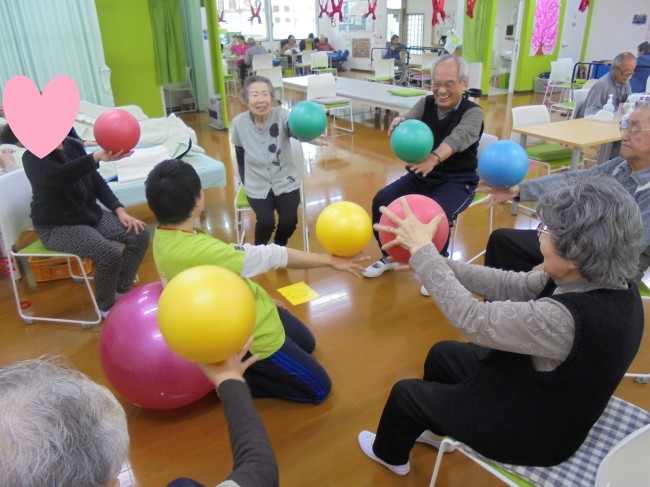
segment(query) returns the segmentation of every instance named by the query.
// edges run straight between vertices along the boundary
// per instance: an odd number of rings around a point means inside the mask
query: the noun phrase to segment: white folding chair
[[[337,96],[336,91],[336,81],[334,77],[330,72],[318,75],[309,75],[307,78],[307,99],[319,103],[328,112],[332,113],[333,117],[333,127],[349,133],[354,133],[354,117],[352,109],[352,101],[348,98]],[[337,113],[341,110],[347,110],[349,115],[350,129],[337,125]]]
[[[255,74],[258,69],[268,69],[273,68],[273,55],[269,54],[260,54],[252,56],[252,69]]]
[[[280,100],[284,100],[284,93],[282,79],[282,66],[276,66],[271,68],[260,68],[256,71],[256,75],[265,77],[269,79],[274,89],[280,91]]]
[[[291,145],[293,163],[298,167],[301,175],[300,184],[300,202],[303,243],[303,248],[305,252],[309,252],[310,247],[309,242],[309,232],[304,195],[304,184],[303,180],[304,162],[304,157],[301,142],[291,137],[290,141]],[[239,182],[233,203],[235,215],[235,222],[236,240],[239,245],[243,245],[246,234],[246,229],[244,221],[244,214],[253,211],[248,200],[243,183]]]
[[[446,437],[440,447],[429,487],[434,487],[445,452],[454,450],[462,453],[509,486],[516,487],[533,487],[537,485],[569,486],[584,485],[594,485],[598,487],[624,487],[640,485],[647,485],[647,480],[650,476],[650,464],[647,460],[650,443],[650,413],[616,397],[612,397],[601,416],[591,429],[581,447],[570,457],[558,465],[551,467],[535,467],[511,465],[494,462],[476,452],[462,443]]]
[[[548,166],[548,173],[565,169],[570,166],[572,155],[572,149],[554,143],[546,142],[542,139],[531,137],[527,137],[527,144],[525,149],[530,159],[534,159]],[[512,108],[512,129],[519,128],[528,126],[551,123],[550,116],[547,108],[543,105],[526,105]],[[515,132],[511,132],[510,140],[520,143],[521,139],[521,135]]]
[[[479,158],[484,149],[494,142],[498,141],[498,137],[487,133],[483,133],[479,142],[478,153]],[[461,219],[462,213],[459,213],[454,224],[454,228],[449,247],[449,255],[453,260],[454,254],[454,250]],[[472,202],[466,209],[465,211],[472,207],[477,205],[490,195],[484,194],[476,193]],[[489,208],[489,218],[488,237],[492,233],[493,227],[493,208]],[[485,249],[465,261],[471,263],[473,262],[485,254]]]
[[[589,88],[578,89],[573,91],[574,101],[575,105],[571,113],[571,119],[575,119],[577,114],[584,105],[588,94],[590,90]]]
[[[313,52],[311,58],[311,72],[317,74],[326,73],[330,73],[334,74],[337,73],[337,69],[330,66],[329,58],[327,53],[323,52]]]
[[[387,82],[395,85],[395,76],[394,65],[395,59],[391,58],[389,59],[377,59],[373,61],[373,70],[374,72],[373,76],[364,77],[364,79],[369,81],[376,82]]]
[[[294,64],[296,71],[299,69],[301,70],[301,74],[304,75],[309,73],[311,68],[312,56],[315,53],[311,51],[303,51],[302,56],[302,61]]]
[[[95,318],[90,320],[80,320],[38,315],[30,316],[23,313],[17,281],[19,277],[13,265],[8,265],[18,315],[26,323],[37,321],[78,324],[85,328],[100,322],[102,318],[82,258],[74,254],[59,252],[48,249],[39,240],[18,251],[15,247],[22,232],[33,227],[30,219],[32,191],[31,186],[22,168],[0,176],[0,232],[3,246],[9,259],[19,259],[32,257],[47,258],[67,258],[68,272],[77,281],[83,280],[88,291],[95,313]],[[77,265],[82,275],[75,275],[73,268],[73,260]]]
[[[570,89],[572,70],[573,66],[565,62],[553,61],[551,64],[551,69],[543,100],[543,104],[549,107],[555,103],[564,102]],[[553,94],[559,90],[559,94],[558,100],[553,100]]]

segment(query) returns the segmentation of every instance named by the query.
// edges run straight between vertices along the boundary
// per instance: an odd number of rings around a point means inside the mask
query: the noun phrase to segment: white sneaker
[[[368,457],[384,466],[397,475],[403,476],[409,473],[410,469],[410,463],[408,462],[403,465],[392,465],[385,462],[375,455],[372,449],[376,435],[374,433],[364,430],[358,434],[358,441],[362,450]]]
[[[420,294],[424,296],[429,297],[430,295],[428,291],[427,290],[423,284],[420,289]]]
[[[430,430],[425,430],[416,440],[416,442],[421,443],[427,444],[435,448],[439,450],[442,443],[440,437],[434,434]],[[452,446],[447,446],[444,452],[450,452],[456,448]]]
[[[364,277],[369,278],[373,278],[381,276],[384,272],[396,269],[399,265],[399,263],[388,260],[388,257],[383,257],[377,261],[373,264],[365,269],[362,273]]]

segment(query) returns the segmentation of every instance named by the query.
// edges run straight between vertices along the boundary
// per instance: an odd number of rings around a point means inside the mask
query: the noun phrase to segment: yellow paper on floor
[[[304,282],[300,282],[277,289],[292,305],[296,305],[304,303],[320,297],[318,293],[312,289]]]

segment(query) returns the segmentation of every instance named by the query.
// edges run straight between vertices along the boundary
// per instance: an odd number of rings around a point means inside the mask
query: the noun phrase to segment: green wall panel
[[[149,117],[158,117],[165,116],[160,87],[156,84],[153,39],[147,0],[96,0],[96,4],[106,61],[111,71],[111,83],[116,106],[134,104],[140,106]]]

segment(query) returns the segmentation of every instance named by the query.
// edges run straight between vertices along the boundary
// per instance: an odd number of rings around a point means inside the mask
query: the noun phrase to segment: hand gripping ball
[[[209,265],[202,265],[187,269],[174,277],[165,287],[160,298],[158,310],[158,322],[162,335],[170,348],[182,357],[197,362],[210,363],[222,361],[241,349],[253,332],[256,316],[256,303],[252,292],[247,282],[234,272],[221,267]]]
[[[512,141],[503,140],[495,142],[486,147],[479,158],[478,165],[479,177],[490,185],[497,188],[506,188],[514,186],[520,183],[526,176],[528,169],[528,156],[523,148],[518,144]]]
[[[430,128],[424,122],[413,119],[402,121],[393,131],[390,138],[390,144],[393,151],[398,158],[409,163],[417,163],[421,162],[428,157],[432,150],[434,142],[433,134]]]
[[[423,223],[428,223],[435,217],[440,214],[445,215],[438,227],[437,231],[432,240],[433,243],[439,252],[444,247],[449,237],[449,223],[444,211],[440,205],[432,199],[422,195],[414,194],[410,194],[405,196],[409,206],[418,220]],[[387,250],[388,254],[394,260],[401,263],[407,264],[410,258],[410,252],[400,246],[396,246]],[[387,208],[397,215],[400,219],[404,219],[404,212],[402,206],[401,197],[389,204]],[[395,235],[384,231],[379,231],[379,236],[382,246],[395,239]],[[379,224],[394,227],[396,225],[386,216],[382,214]]]
[[[327,116],[323,107],[317,103],[312,101],[304,101],[299,103],[291,110],[288,121],[290,130],[295,137],[301,140],[310,141],[320,136],[325,131],[327,124]]]
[[[107,151],[115,153],[122,151],[127,152],[131,150],[138,144],[141,132],[140,125],[136,118],[126,110],[118,109],[111,109],[102,113],[96,120],[94,126],[94,137],[100,147]]]
[[[366,210],[356,203],[341,201],[329,205],[319,214],[316,224],[316,235],[319,242],[326,251],[333,255],[344,257],[356,255],[364,249],[372,237],[372,222]]]

